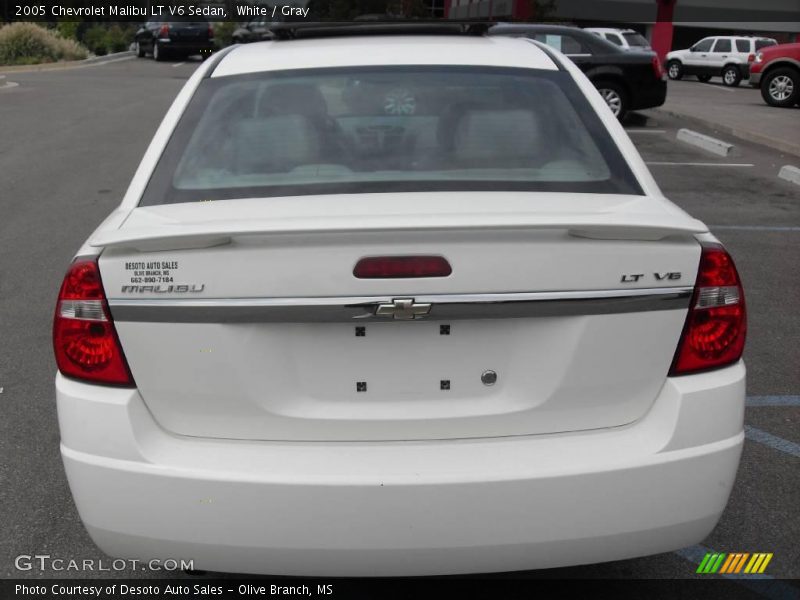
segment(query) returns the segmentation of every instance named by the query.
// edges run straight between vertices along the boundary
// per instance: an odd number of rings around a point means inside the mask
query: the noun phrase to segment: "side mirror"
[[[693,46],[689,48],[689,51],[692,52],[696,52],[697,50],[696,51],[696,46]]]

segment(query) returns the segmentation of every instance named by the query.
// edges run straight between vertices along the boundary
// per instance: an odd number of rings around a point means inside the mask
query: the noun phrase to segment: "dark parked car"
[[[159,17],[145,23],[136,33],[134,41],[136,55],[141,58],[150,53],[156,61],[164,60],[169,57],[183,57],[191,55],[201,54],[205,60],[215,48],[213,27],[200,16],[175,16]]]
[[[232,36],[233,43],[246,43],[273,39],[274,37],[270,30],[275,22],[261,18],[257,18],[250,21],[235,30]]]
[[[548,45],[560,51],[567,56],[583,71],[596,87],[616,116],[621,119],[628,111],[661,106],[666,98],[666,76],[657,55],[651,52],[625,50],[584,30],[567,26],[528,24],[500,24],[489,29],[489,35],[500,35],[530,38]]]

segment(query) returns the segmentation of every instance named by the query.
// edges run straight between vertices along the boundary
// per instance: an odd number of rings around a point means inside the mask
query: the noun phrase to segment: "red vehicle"
[[[778,45],[764,48],[755,54],[750,62],[750,85],[754,87],[760,87],[761,94],[765,102],[773,106],[782,107],[791,107],[796,104],[800,104],[800,43]]]

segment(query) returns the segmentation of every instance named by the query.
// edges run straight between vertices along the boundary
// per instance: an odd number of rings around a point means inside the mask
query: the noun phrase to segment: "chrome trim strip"
[[[351,322],[355,320],[387,320],[375,314],[379,304],[392,303],[395,299],[409,298],[420,304],[432,304],[430,313],[421,317],[427,320],[480,319],[589,315],[683,309],[687,308],[693,291],[693,287],[668,287],[660,288],[584,291],[476,294],[404,295],[356,297],[190,299],[175,298],[162,299],[110,299],[109,304],[113,318],[118,321],[137,322],[204,323],[315,322]]]

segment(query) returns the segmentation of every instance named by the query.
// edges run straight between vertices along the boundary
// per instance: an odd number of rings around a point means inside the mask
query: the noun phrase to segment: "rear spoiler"
[[[431,214],[421,221],[418,215],[316,216],[248,220],[206,221],[195,223],[178,223],[170,222],[98,232],[89,241],[89,245],[98,248],[132,248],[144,251],[208,247],[229,243],[232,238],[244,236],[280,235],[346,234],[429,231],[512,230],[565,230],[572,236],[596,239],[653,241],[676,235],[684,236],[708,232],[708,228],[700,221],[681,215],[659,215],[656,223],[653,214],[605,213],[544,215],[540,213],[508,213],[500,214],[470,213],[456,215],[450,214]]]

